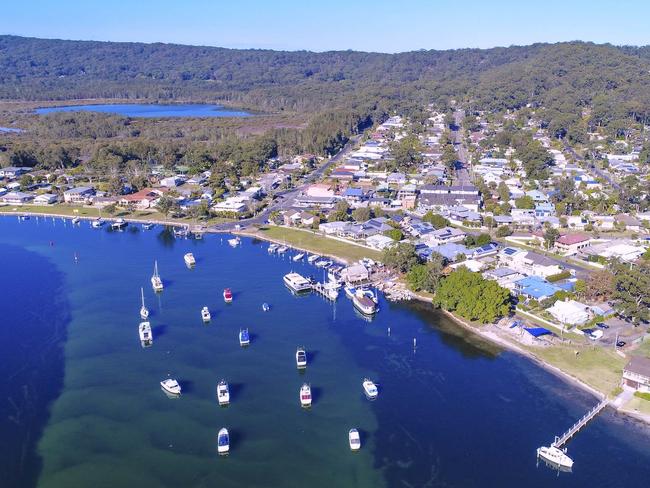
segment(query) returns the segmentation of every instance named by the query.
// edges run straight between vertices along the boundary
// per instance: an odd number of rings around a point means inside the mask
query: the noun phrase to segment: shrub
[[[546,278],[549,282],[553,283],[571,277],[571,273],[567,270],[566,270],[559,273],[552,275],[551,275]]]

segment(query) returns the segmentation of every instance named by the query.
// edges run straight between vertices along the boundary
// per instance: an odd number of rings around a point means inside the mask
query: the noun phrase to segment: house
[[[170,177],[164,178],[160,180],[160,185],[167,188],[173,188],[179,186],[183,181],[182,179],[176,176],[174,176]]]
[[[634,217],[630,215],[624,214],[620,214],[615,217],[615,224],[624,225],[626,230],[634,232],[639,232],[641,228],[641,224],[639,220]]]
[[[561,236],[555,243],[555,247],[557,250],[565,255],[574,255],[590,245],[591,241],[591,237],[584,234],[567,234]]]
[[[606,259],[615,258],[627,262],[635,262],[639,257],[645,253],[646,249],[643,247],[630,240],[621,239],[617,240],[607,241],[593,245],[583,250],[582,253],[588,256],[601,256]]]
[[[327,198],[331,198],[335,196],[334,192],[330,185],[320,183],[318,184],[313,184],[307,187],[304,193],[307,197]]]
[[[0,168],[0,177],[7,178],[15,178],[29,172],[33,168],[25,167],[7,167],[3,168]]]
[[[123,196],[118,201],[119,205],[124,206],[133,205],[139,209],[147,209],[153,206],[163,195],[168,189],[166,188],[155,189],[149,188],[144,189],[132,194]]]
[[[467,256],[470,253],[467,247],[461,244],[455,243],[448,243],[440,245],[428,247],[429,251],[428,256],[435,252],[436,253],[440,254],[444,257],[450,262],[454,262],[461,255]]]
[[[588,306],[574,300],[566,300],[564,301],[558,300],[546,311],[549,313],[560,323],[568,325],[581,325],[588,321],[590,317],[589,308]]]
[[[499,247],[498,243],[491,242],[484,245],[470,250],[471,254],[470,256],[474,259],[478,259],[497,254]]]
[[[309,208],[332,209],[335,207],[338,200],[334,197],[321,197],[317,196],[301,195],[295,199],[293,205],[298,208]]]
[[[650,393],[650,359],[642,356],[633,356],[624,368],[622,378],[622,385],[633,389],[642,393]]]
[[[548,196],[544,193],[538,190],[534,190],[527,192],[525,195],[531,197],[534,202],[537,203],[548,203],[549,201]]]
[[[450,265],[451,268],[456,269],[461,266],[466,267],[469,271],[476,272],[480,272],[486,265],[479,261],[471,259],[466,260],[461,262],[455,263]]]
[[[524,278],[524,275],[516,271],[506,267],[501,267],[486,271],[482,275],[484,278],[489,279],[496,281],[499,285],[512,291],[514,288],[514,283]]]
[[[541,202],[535,205],[534,213],[536,217],[546,217],[555,216],[555,206],[551,203],[545,202]]]
[[[551,297],[562,289],[537,276],[529,276],[513,283],[514,287],[514,292],[524,296],[524,297],[534,299],[540,301]]]
[[[12,191],[7,193],[3,195],[0,199],[3,203],[10,204],[14,205],[27,203],[33,199],[33,195],[26,193],[20,192],[16,192]]]
[[[217,203],[212,206],[212,211],[216,213],[228,213],[241,214],[246,212],[248,208],[248,203],[250,200],[244,197],[238,196],[233,196],[235,197],[230,197],[223,201]]]
[[[369,271],[364,265],[360,264],[354,264],[356,265],[349,266],[345,268],[341,271],[341,279],[346,282],[351,283],[361,282],[369,280]]]
[[[444,227],[442,228],[428,233],[423,237],[423,241],[432,246],[434,246],[451,242],[459,242],[463,241],[466,236],[466,233],[458,229],[450,227]]]
[[[91,187],[76,187],[71,189],[64,192],[64,200],[66,203],[70,203],[74,204],[79,203],[86,203],[91,197],[95,195],[95,189]]]
[[[348,187],[343,194],[343,199],[348,202],[349,206],[358,206],[364,199],[364,191],[360,188],[352,188]]]
[[[395,241],[391,238],[387,236],[380,234],[376,234],[366,238],[366,245],[374,249],[383,250],[395,244]]]
[[[37,196],[33,199],[35,204],[43,205],[47,205],[55,203],[58,201],[58,196],[55,194],[46,193]]]
[[[552,275],[561,273],[563,268],[557,262],[550,258],[533,252],[511,247],[506,247],[500,251],[498,256],[501,263],[519,272],[528,276],[535,276],[545,278]]]

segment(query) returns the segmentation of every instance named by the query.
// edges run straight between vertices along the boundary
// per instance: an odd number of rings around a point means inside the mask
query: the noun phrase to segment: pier
[[[562,435],[560,436],[556,436],[554,442],[550,445],[553,447],[560,448],[579,431],[591,420],[597,415],[609,404],[609,400],[605,398],[598,404],[588,412]]]
[[[337,290],[326,284],[320,283],[313,283],[312,286],[312,290],[318,294],[329,300],[334,301],[336,300],[339,294]]]

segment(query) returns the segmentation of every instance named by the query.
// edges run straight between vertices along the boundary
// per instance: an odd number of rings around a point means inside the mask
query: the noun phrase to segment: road
[[[458,155],[458,160],[460,163],[460,167],[456,169],[455,176],[455,183],[458,185],[471,185],[472,181],[468,169],[468,162],[469,160],[467,150],[464,145],[463,138],[462,121],[466,112],[460,109],[454,112],[454,119],[455,129],[451,131],[452,141]]]
[[[594,165],[591,165],[589,169],[598,177],[604,180],[612,187],[617,190],[621,188],[620,184],[613,180],[610,174],[601,170]],[[584,162],[584,158],[581,156],[563,139],[563,144],[566,151],[567,151],[578,161]]]
[[[209,229],[220,232],[226,232],[234,230],[237,225],[246,226],[265,223],[272,212],[290,208],[292,207],[295,200],[307,186],[319,180],[326,172],[331,167],[343,159],[349,152],[353,150],[362,135],[356,135],[350,139],[342,149],[335,155],[322,165],[317,168],[304,178],[304,182],[299,186],[290,189],[279,191],[274,194],[274,200],[261,212],[253,217],[233,222],[229,222],[215,225]]]

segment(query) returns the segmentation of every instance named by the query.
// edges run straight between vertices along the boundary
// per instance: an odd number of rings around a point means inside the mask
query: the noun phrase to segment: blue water
[[[48,107],[35,109],[37,114],[46,114],[56,112],[67,112],[86,111],[116,114],[131,117],[142,117],[146,118],[159,117],[245,117],[253,115],[244,111],[229,109],[219,105],[207,104],[101,104],[81,105]]]
[[[391,304],[381,300],[381,311],[371,323],[362,319],[343,296],[333,306],[317,296],[293,297],[282,283],[282,276],[291,270],[319,277],[322,272],[304,263],[294,264],[288,257],[268,256],[265,243],[244,238],[241,247],[231,248],[222,236],[208,236],[202,241],[178,240],[160,227],[145,232],[132,225],[124,232],[111,232],[52,218],[23,221],[8,217],[0,219],[0,264],[3,274],[3,336],[0,352],[14,381],[3,384],[1,411],[23,411],[20,427],[0,437],[0,452],[25,451],[0,463],[4,486],[15,487],[363,487],[437,486],[452,487],[594,487],[644,487],[650,474],[649,428],[607,409],[567,446],[575,464],[574,473],[557,473],[535,463],[535,448],[552,440],[597,401],[523,358],[468,334],[424,304]],[[154,346],[142,350],[137,335],[140,286],[144,286],[154,334]],[[170,401],[159,389],[158,382],[169,374],[179,379],[185,391],[180,399]],[[216,457],[216,434],[223,425],[231,430],[232,454],[226,459]],[[214,388],[221,377],[231,382],[232,404],[227,408],[218,408]],[[380,398],[370,403],[361,393],[361,381],[368,375],[380,384]],[[314,406],[307,412],[299,407],[298,391],[304,380],[312,383]],[[296,371],[294,353],[298,345],[306,346],[311,361],[304,375]],[[156,258],[166,289],[155,296],[148,281]],[[363,447],[357,454],[349,451],[346,432],[354,426],[361,432]],[[30,408],[4,400],[22,397],[25,384],[37,400]],[[249,327],[252,343],[246,350],[238,346],[239,327]],[[181,256],[191,250],[198,260],[195,270],[186,269]],[[204,304],[210,306],[213,321],[203,326],[199,311]],[[234,303],[225,305],[220,294],[225,286],[234,289]],[[16,477],[8,476],[18,459],[26,459]],[[263,301],[272,305],[268,313],[261,310]]]

